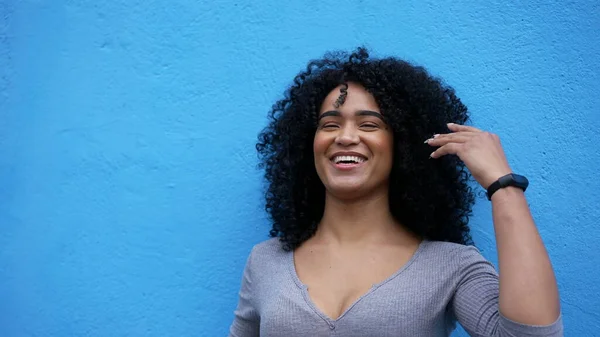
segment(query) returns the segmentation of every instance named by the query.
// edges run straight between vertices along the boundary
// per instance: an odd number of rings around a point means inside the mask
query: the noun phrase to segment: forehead
[[[344,103],[336,108],[336,102],[342,93],[343,85],[338,86],[329,93],[324,100],[321,107],[320,112],[331,110],[345,111],[346,110],[368,110],[379,111],[379,107],[375,99],[362,85],[352,82],[348,82],[347,94]]]

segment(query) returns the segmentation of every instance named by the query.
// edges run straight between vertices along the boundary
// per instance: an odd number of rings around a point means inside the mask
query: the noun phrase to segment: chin
[[[365,188],[364,183],[358,182],[346,182],[344,183],[337,183],[329,184],[326,188],[329,194],[333,195],[337,198],[342,199],[356,198],[361,196],[367,194],[367,188]]]
[[[372,179],[367,179],[364,177],[331,177],[324,184],[328,193],[333,196],[339,199],[355,199],[370,196],[381,193],[387,193],[387,185],[389,182],[384,180],[380,181],[379,180],[375,181]]]

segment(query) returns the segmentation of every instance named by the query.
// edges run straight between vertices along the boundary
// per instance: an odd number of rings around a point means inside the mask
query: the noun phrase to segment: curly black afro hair
[[[372,59],[365,48],[359,48],[352,53],[338,52],[326,54],[322,59],[310,61],[306,70],[297,75],[284,97],[273,105],[268,126],[260,134],[256,146],[267,183],[266,198],[266,209],[272,220],[271,237],[279,237],[285,250],[293,250],[313,235],[324,213],[325,189],[317,174],[313,158],[313,141],[318,123],[317,118],[323,99],[336,87],[351,82],[360,84],[373,95],[393,132],[394,142],[394,154],[390,182],[389,204],[392,214],[399,223],[424,239],[468,244],[472,244],[468,223],[474,201],[474,194],[469,184],[471,177],[463,162],[456,156],[445,156],[439,159],[429,159],[432,148],[423,142],[434,134],[448,132],[447,123],[465,124],[469,118],[467,108],[456,96],[454,90],[429,74],[424,68],[393,57]],[[343,91],[340,97],[343,103]]]

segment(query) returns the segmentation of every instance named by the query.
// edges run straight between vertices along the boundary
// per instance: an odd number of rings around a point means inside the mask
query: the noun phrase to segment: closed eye
[[[375,124],[367,123],[363,124],[362,123],[361,127],[366,128],[378,128],[379,126]]]
[[[338,128],[338,125],[336,124],[328,123],[330,124],[325,124],[321,126],[321,129],[329,129]]]

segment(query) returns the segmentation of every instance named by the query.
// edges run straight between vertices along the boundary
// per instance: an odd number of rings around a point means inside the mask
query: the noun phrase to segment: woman
[[[249,256],[243,276],[238,306],[229,332],[233,337],[269,336],[449,336],[458,321],[471,336],[563,336],[557,286],[550,261],[530,214],[524,193],[528,183],[524,177],[512,174],[497,136],[463,124],[469,119],[467,109],[449,88],[420,68],[395,58],[371,59],[364,48],[350,54],[332,54],[309,64],[307,70],[298,75],[285,97],[274,105],[269,126],[262,132],[257,148],[261,156],[268,186],[266,208],[272,219],[271,239],[255,246]],[[486,190],[491,199],[499,260],[499,274],[472,244],[467,223],[475,197],[468,183],[471,175]]]

